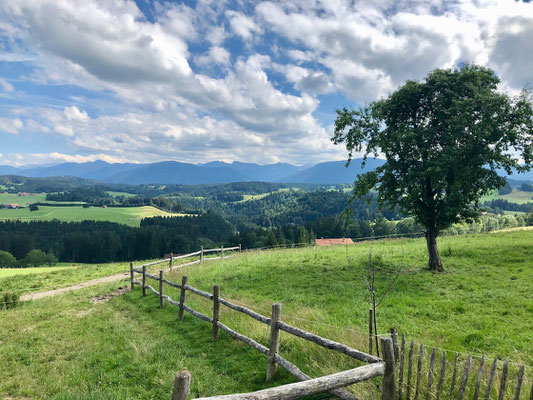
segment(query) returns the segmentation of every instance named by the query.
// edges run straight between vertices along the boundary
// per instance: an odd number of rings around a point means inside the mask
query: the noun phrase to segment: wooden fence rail
[[[269,318],[245,307],[237,305],[220,297],[220,288],[214,285],[212,294],[187,284],[188,278],[183,275],[181,285],[165,279],[162,270],[158,276],[146,273],[146,264],[141,269],[131,268],[132,285],[140,285],[145,295],[147,288],[160,298],[160,307],[164,307],[164,302],[179,307],[179,319],[183,319],[184,311],[212,325],[212,338],[217,341],[219,329],[250,346],[268,357],[267,381],[273,377],[278,365],[285,369],[296,378],[302,382],[273,388],[253,393],[218,396],[212,399],[253,399],[262,400],[295,399],[315,393],[328,392],[344,400],[357,400],[354,394],[341,387],[383,375],[382,400],[396,400],[396,373],[393,341],[389,338],[382,338],[383,349],[390,347],[390,352],[384,351],[384,359],[370,355],[345,345],[319,336],[315,334],[287,324],[281,321],[281,304],[274,304],[272,314]],[[353,358],[371,364],[362,367],[314,379],[303,372],[296,366],[278,354],[280,341],[279,334],[281,330],[319,345],[328,349],[337,351]],[[271,334],[269,348],[242,334],[233,330],[221,322],[219,310],[220,304],[242,313],[270,327]],[[213,317],[206,315],[193,309],[186,304],[186,291],[213,301]],[[185,399],[188,392],[183,385],[189,386],[186,373],[179,373],[176,377],[173,399]],[[180,290],[180,298],[179,303],[163,292],[165,284]],[[148,278],[159,282],[159,291],[146,283]],[[142,282],[134,280],[134,273],[142,273]],[[237,247],[224,250],[235,250],[241,248]]]

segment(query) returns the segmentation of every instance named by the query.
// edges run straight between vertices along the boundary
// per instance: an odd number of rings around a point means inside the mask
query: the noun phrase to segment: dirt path
[[[99,284],[112,282],[124,279],[129,278],[129,273],[122,273],[104,277],[95,279],[83,282],[70,286],[42,292],[33,293],[21,296],[21,301],[35,300],[60,294],[88,287],[94,286]]]

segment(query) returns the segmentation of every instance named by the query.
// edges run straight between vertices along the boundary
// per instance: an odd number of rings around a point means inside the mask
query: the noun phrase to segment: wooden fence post
[[[223,259],[224,257],[224,247],[222,244],[221,249],[221,255]]]
[[[279,323],[281,312],[281,303],[276,303],[272,305],[271,326],[269,354],[267,372],[266,380],[269,381],[272,379],[277,369],[276,356],[279,350],[280,336],[280,332],[277,326],[278,321]]]
[[[186,400],[188,396],[190,387],[191,375],[189,371],[182,371],[176,372],[175,377],[174,386],[171,400]]]
[[[398,337],[397,331],[395,327],[391,327],[393,328],[390,328],[391,338],[393,342],[393,346],[395,359],[396,363],[399,359],[399,352],[397,336]]]
[[[218,326],[219,318],[219,303],[218,299],[220,296],[220,288],[218,285],[214,285],[213,288],[213,321],[212,340],[215,341],[218,339],[219,334],[219,330],[220,330]]]
[[[164,294],[164,281],[163,283],[164,277],[164,272],[165,271],[161,270],[159,272],[159,284],[160,302],[160,308],[164,308],[164,301],[165,303]]]
[[[381,340],[381,345],[383,356],[385,363],[385,372],[383,378],[382,396],[382,400],[396,400],[396,381],[395,362],[395,358],[392,338],[384,337]]]
[[[134,277],[133,262],[130,262],[130,279],[131,283],[130,283],[132,291],[134,288]]]
[[[371,309],[369,309],[369,354],[372,355],[373,353],[373,310]]]
[[[142,269],[142,295],[145,296],[146,296],[146,266],[143,266]]]
[[[170,255],[169,266],[169,270],[172,270],[173,266],[173,254],[171,251]]]
[[[242,247],[240,243],[239,245],[239,253],[243,252],[242,251]]]
[[[204,257],[204,247],[202,246],[201,245],[200,261],[202,263],[203,263]]]
[[[185,286],[187,285],[187,280],[188,280],[187,276],[183,276],[182,279],[181,289],[179,305],[179,312],[178,316],[179,320],[182,320],[184,316],[184,307],[186,296],[186,290]]]

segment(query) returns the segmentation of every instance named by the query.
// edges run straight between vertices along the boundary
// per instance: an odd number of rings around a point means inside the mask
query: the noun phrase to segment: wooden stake
[[[191,376],[190,372],[186,371],[180,371],[176,372],[174,386],[171,400],[187,400],[189,393],[190,386]]]
[[[243,252],[242,251],[242,247],[240,243],[239,245],[239,253]]]
[[[450,400],[452,399],[455,386],[456,377],[457,371],[457,367],[458,353],[455,353],[454,365],[453,369],[452,380],[450,391],[450,397],[449,395]]]
[[[408,365],[407,386],[406,399],[408,400],[410,399],[411,389],[411,383],[412,369],[414,354],[414,341],[412,341],[410,345],[410,349]]]
[[[187,280],[188,280],[187,276],[183,276],[182,279],[181,289],[179,307],[179,312],[178,316],[179,320],[182,320],[184,316],[184,306],[186,298],[186,291],[185,287],[187,284]]]
[[[224,258],[224,248],[222,244],[221,249],[221,257]]]
[[[143,266],[142,269],[142,295],[145,296],[146,296],[146,266]]]
[[[390,329],[392,342],[393,342],[393,346],[395,359],[396,363],[399,359],[399,353],[397,337],[398,336],[397,331],[395,327],[391,327]]]
[[[393,340],[390,338],[383,337],[385,338],[381,338],[381,347],[385,364],[385,372],[383,378],[382,396],[382,400],[396,400],[396,385],[395,362],[395,357],[393,344]]]
[[[447,359],[446,358],[447,355],[445,350],[443,351],[441,369],[437,389],[436,400],[439,400],[441,395],[442,387],[444,382],[446,366]]]
[[[201,245],[200,261],[202,264],[204,260],[204,247],[202,246]]]
[[[419,390],[421,378],[421,374],[423,359],[424,354],[423,351],[424,347],[423,344],[420,344],[420,348],[418,360],[418,364],[416,382],[415,395],[414,400],[417,400],[419,395]]]
[[[485,356],[483,355],[481,360],[480,365],[478,372],[475,389],[474,396],[474,400],[478,400],[479,396],[479,391],[482,378],[483,370],[485,362]]]
[[[523,380],[525,367],[522,365],[519,371],[518,377],[517,378],[517,382],[514,395],[514,400],[519,400],[522,382]]]
[[[433,372],[435,360],[436,353],[436,349],[434,347],[431,354],[430,363],[428,374],[428,378],[427,389],[426,398],[429,399],[433,382]]]
[[[499,392],[498,400],[504,400],[505,395],[505,391],[507,379],[508,369],[508,360],[505,360],[503,366]]]
[[[492,364],[486,390],[484,400],[489,400],[491,391],[495,376],[495,374],[497,366],[497,358],[495,358]]]
[[[130,262],[130,282],[131,288],[133,291],[134,285],[133,280],[134,282],[134,277],[133,262]]]
[[[280,320],[281,310],[281,303],[276,303],[272,305],[271,326],[269,353],[267,372],[266,380],[269,381],[273,378],[277,368],[276,359],[276,355],[279,350],[280,336],[280,332],[277,326],[278,321]]]
[[[170,254],[169,266],[169,270],[172,270],[173,266],[173,258],[174,256],[172,252]]]
[[[369,354],[372,355],[373,353],[373,310],[371,309],[369,309]]]
[[[160,304],[160,308],[164,308],[165,303],[164,292],[164,281],[163,283],[164,277],[164,272],[165,271],[161,270],[159,272],[159,282]]]
[[[405,335],[404,333],[402,336],[401,348],[400,353],[401,351],[400,359],[399,374],[398,395],[398,399],[402,400],[402,393],[404,373],[405,353],[405,346],[406,342]]]
[[[220,288],[218,285],[214,285],[216,286],[213,286],[213,321],[212,340],[215,341],[218,339],[219,334],[219,330],[220,330],[218,326],[219,318],[219,310],[220,304],[218,300],[220,296]]]
[[[465,391],[471,365],[472,361],[472,357],[470,354],[465,362],[465,363],[460,386],[458,392],[458,400],[462,400]]]

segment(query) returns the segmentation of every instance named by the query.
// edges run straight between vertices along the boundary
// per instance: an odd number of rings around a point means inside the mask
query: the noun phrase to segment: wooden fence
[[[354,394],[342,388],[349,385],[382,376],[382,400],[396,400],[396,373],[393,340],[389,338],[381,338],[381,345],[383,349],[383,358],[376,357],[335,341],[327,339],[281,321],[281,303],[272,304],[272,313],[269,318],[250,309],[233,303],[221,297],[219,286],[215,285],[211,294],[189,285],[187,276],[183,276],[180,285],[164,278],[165,271],[160,270],[158,276],[149,274],[146,267],[169,261],[171,270],[174,259],[201,255],[201,259],[181,265],[179,267],[209,260],[203,254],[222,249],[210,249],[143,265],[136,268],[130,263],[132,289],[136,285],[141,286],[143,297],[149,290],[159,297],[159,304],[161,308],[168,304],[178,307],[178,318],[182,320],[186,312],[212,325],[212,339],[217,340],[221,329],[232,337],[245,343],[268,357],[266,371],[266,381],[271,380],[275,374],[278,364],[301,382],[281,386],[245,394],[234,394],[210,397],[215,400],[236,400],[253,399],[258,400],[295,399],[314,394],[328,392],[344,400],[357,400]],[[280,330],[295,336],[312,342],[328,349],[337,351],[368,365],[313,379],[279,354]],[[246,315],[270,327],[270,335],[269,348],[219,322],[221,305]],[[172,400],[185,400],[189,392],[190,374],[184,370],[176,374]],[[208,316],[193,309],[187,305],[187,291],[212,301],[212,316]],[[180,290],[179,302],[165,294],[165,284]],[[158,290],[147,283],[147,278],[158,282]],[[136,280],[136,273],[141,275],[141,281]],[[235,250],[241,247],[224,250]]]
[[[454,399],[461,400],[466,399],[483,400],[496,399],[500,400],[509,399],[517,400],[522,399],[533,400],[533,382],[525,383],[525,365],[518,365],[511,363],[507,360],[499,360],[495,358],[492,362],[484,355],[480,357],[474,357],[470,354],[465,355],[464,362],[459,360],[463,354],[455,353],[447,354],[447,350],[427,347],[422,344],[406,341],[406,336],[402,334],[401,343],[398,343],[398,335],[395,328],[391,328],[391,335],[397,355],[398,381],[398,400],[417,400],[422,397],[426,399]]]
[[[235,304],[221,297],[219,286],[213,286],[213,292],[209,293],[188,285],[188,277],[183,275],[181,285],[164,279],[164,270],[159,271],[159,276],[149,274],[146,268],[167,262],[170,269],[228,257],[228,252],[242,249],[238,247],[209,249],[150,263],[135,268],[130,264],[131,286],[140,285],[144,297],[149,290],[159,297],[160,307],[164,307],[166,302],[179,308],[178,314],[180,321],[186,312],[212,325],[212,339],[217,341],[220,330],[245,343],[268,357],[266,376],[267,381],[272,379],[279,364],[301,382],[243,394],[234,394],[211,397],[211,400],[252,400],[294,399],[318,393],[328,392],[344,400],[357,400],[356,396],[341,388],[349,385],[383,375],[382,400],[409,400],[430,399],[443,400],[462,399],[485,400],[494,399],[533,400],[533,384],[527,384],[524,365],[515,366],[513,374],[508,360],[501,362],[497,359],[493,360],[490,366],[485,355],[480,360],[468,355],[464,361],[459,361],[459,352],[450,357],[445,350],[430,348],[412,341],[408,343],[404,334],[399,341],[396,329],[392,327],[389,337],[380,336],[383,359],[372,355],[372,338],[378,339],[378,335],[369,333],[369,354],[285,323],[281,321],[281,303],[273,304],[270,318],[243,306]],[[313,379],[279,354],[280,331],[305,339],[328,349],[337,351],[369,365]],[[220,304],[244,314],[270,327],[270,341],[267,347],[232,329],[220,322]],[[186,371],[180,371],[176,376],[172,400],[187,400],[191,375]],[[186,305],[187,291],[212,301],[212,317],[199,312]],[[165,294],[165,284],[180,290],[180,298],[177,302]],[[184,259],[199,256],[197,260],[174,266],[174,260]],[[159,282],[158,290],[147,284],[147,278]],[[216,252],[222,255],[213,257],[204,256]],[[141,274],[141,281],[135,280],[135,273]]]

